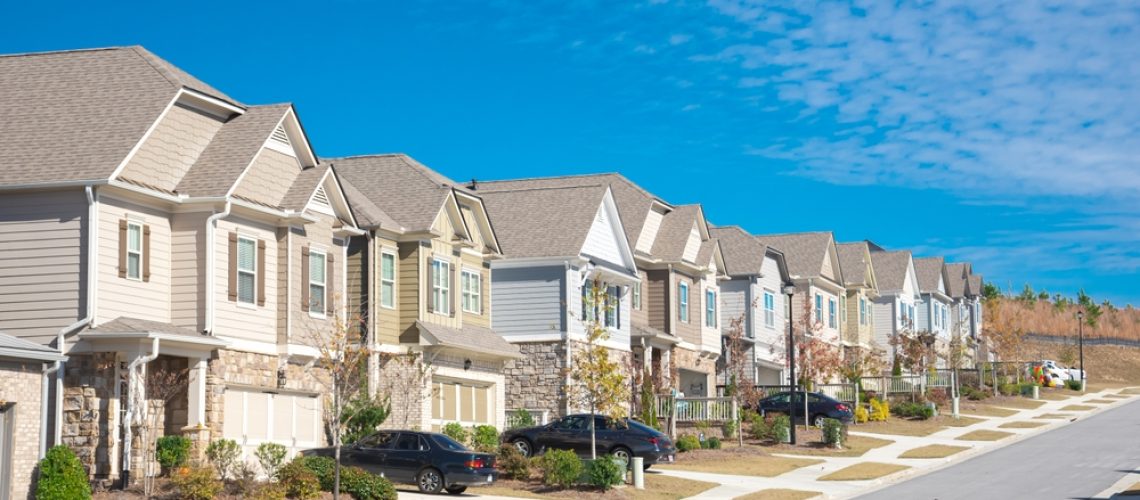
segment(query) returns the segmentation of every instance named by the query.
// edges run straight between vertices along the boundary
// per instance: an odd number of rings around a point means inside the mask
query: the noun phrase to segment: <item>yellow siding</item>
[[[401,261],[396,242],[381,238],[375,238],[374,243],[376,251],[371,258],[374,263],[372,277],[375,280],[371,287],[375,292],[375,297],[372,301],[371,308],[376,318],[377,338],[381,344],[398,344],[401,325],[402,298],[401,293],[401,283],[405,281],[401,273],[404,267]],[[395,263],[395,296],[393,300],[394,308],[390,309],[381,306],[380,297],[380,254],[386,251],[396,254]],[[416,309],[417,305],[413,305],[411,309]],[[413,278],[410,283],[416,283]],[[414,264],[411,269],[415,271]]]
[[[332,327],[334,323],[327,314],[323,315],[315,311],[302,311],[302,288],[310,285],[306,282],[302,282],[301,266],[302,248],[308,244],[311,250],[320,250],[335,257],[335,261],[329,264],[329,269],[335,269],[333,275],[334,281],[326,284],[333,292],[333,308],[340,315],[345,311],[346,297],[344,291],[346,272],[345,245],[343,241],[334,240],[333,229],[336,219],[330,216],[313,212],[306,212],[318,218],[318,222],[306,225],[302,234],[293,233],[290,260],[291,273],[297,277],[294,292],[290,298],[291,324],[291,333],[289,341],[294,344],[311,345],[315,335]]]
[[[491,314],[490,305],[490,295],[489,270],[483,258],[469,253],[461,253],[462,270],[477,271],[480,277],[481,288],[480,293],[481,310],[479,314],[469,312],[459,311],[462,316],[462,321],[467,324],[488,328],[491,326],[490,321]],[[458,302],[462,306],[462,281],[456,283],[456,290],[458,294]]]
[[[421,314],[423,309],[424,293],[420,286],[420,277],[423,273],[423,261],[420,242],[406,242],[399,245],[399,260],[397,272],[398,304],[399,322],[397,328],[400,338],[400,342],[418,342],[418,332],[408,331]]]

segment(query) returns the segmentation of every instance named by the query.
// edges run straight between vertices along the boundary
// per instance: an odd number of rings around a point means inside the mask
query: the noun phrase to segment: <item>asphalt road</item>
[[[978,457],[860,497],[868,499],[942,500],[957,499],[1082,499],[1094,497],[1140,466],[1140,400],[1132,402],[1024,440]],[[1134,474],[1139,482],[1140,474]]]

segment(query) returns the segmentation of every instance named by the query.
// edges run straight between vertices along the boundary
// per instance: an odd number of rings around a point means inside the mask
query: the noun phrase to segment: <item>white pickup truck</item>
[[[1083,376],[1082,370],[1075,368],[1068,368],[1052,360],[1043,360],[1042,363],[1043,368],[1048,371],[1051,377],[1059,378],[1061,380],[1082,380]]]

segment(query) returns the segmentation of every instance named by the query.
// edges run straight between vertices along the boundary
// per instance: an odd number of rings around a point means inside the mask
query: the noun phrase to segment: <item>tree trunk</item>
[[[339,388],[339,384],[334,380],[334,388],[333,392],[334,402],[334,410],[332,430],[332,435],[334,443],[334,454],[335,458],[333,494],[334,500],[339,500],[341,471],[341,448],[340,443],[341,431],[340,420],[341,414]]]
[[[596,419],[594,415],[595,411],[595,405],[593,401],[591,401],[590,423],[591,437],[591,458],[596,460],[597,456],[596,449],[596,427],[595,425]]]

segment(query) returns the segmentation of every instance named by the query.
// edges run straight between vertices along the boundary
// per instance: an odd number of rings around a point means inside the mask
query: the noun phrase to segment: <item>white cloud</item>
[[[688,42],[692,39],[692,35],[686,34],[672,34],[668,40],[669,44],[675,46],[684,44]]]

